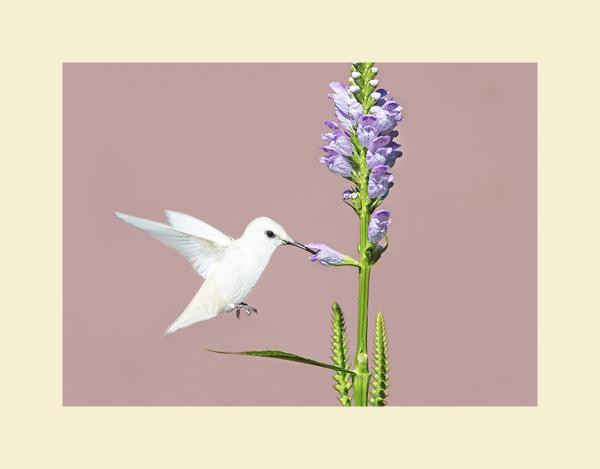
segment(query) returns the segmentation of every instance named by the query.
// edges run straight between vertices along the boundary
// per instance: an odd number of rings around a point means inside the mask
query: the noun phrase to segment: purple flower
[[[358,138],[362,146],[369,148],[378,135],[378,122],[376,117],[372,115],[364,115],[359,118],[358,122],[358,126],[357,130]]]
[[[394,137],[388,134],[389,135],[380,136],[374,139],[371,143],[368,149],[374,152],[375,151],[390,144],[391,140]],[[396,135],[397,137],[397,132]]]
[[[325,156],[321,157],[319,161],[324,164],[326,164],[330,171],[334,173],[343,177],[350,177],[352,173],[352,166],[349,160],[343,155],[335,149],[327,147],[323,147],[327,154]]]
[[[370,113],[376,117],[380,133],[384,134],[391,131],[402,118],[402,106],[391,98],[387,96],[388,94],[386,90],[381,89],[376,91],[380,96],[375,106],[370,109]]]
[[[392,147],[384,147],[378,149],[374,152],[368,149],[366,156],[367,165],[369,169],[373,169],[377,166],[386,165],[388,164],[388,160],[392,152]]]
[[[335,122],[329,121],[325,121],[325,124],[333,131],[322,134],[322,139],[328,142],[327,146],[320,148],[325,149],[333,149],[345,156],[351,156],[353,152],[353,146],[349,137]]]
[[[382,240],[385,236],[388,228],[391,222],[390,215],[392,214],[386,210],[378,210],[372,215],[368,229],[368,238],[370,242],[375,244]]]
[[[318,243],[309,243],[305,246],[318,251],[317,253],[311,256],[310,259],[312,261],[318,261],[324,265],[344,265],[348,263],[349,258],[335,250],[324,244]]]
[[[362,106],[350,92],[344,83],[340,82],[332,82],[329,87],[335,92],[328,95],[334,102],[336,115],[342,126],[345,129],[349,131],[358,121],[359,117],[364,114],[364,110]]]
[[[373,168],[369,177],[368,186],[368,196],[372,199],[385,197],[394,178],[389,172],[389,166],[385,165],[380,165]]]

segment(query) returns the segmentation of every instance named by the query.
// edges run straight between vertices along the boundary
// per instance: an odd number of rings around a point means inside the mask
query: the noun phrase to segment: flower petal
[[[386,210],[379,210],[374,212],[371,218],[368,230],[368,238],[370,242],[374,244],[380,242],[385,236],[388,228],[391,222],[391,213]]]
[[[322,243],[309,243],[305,246],[318,252],[309,258],[312,262],[317,261],[324,265],[344,265],[348,263],[347,261],[349,258],[343,254]]]
[[[394,178],[389,172],[389,167],[386,165],[380,165],[373,168],[369,177],[368,186],[368,193],[370,198],[372,199],[385,197]]]

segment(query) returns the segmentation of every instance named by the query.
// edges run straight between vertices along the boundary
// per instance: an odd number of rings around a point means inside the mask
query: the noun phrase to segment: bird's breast
[[[219,266],[211,277],[224,297],[233,304],[237,304],[243,301],[255,285],[259,279],[269,261],[272,252],[264,253],[252,248],[252,246],[243,246],[232,245]]]

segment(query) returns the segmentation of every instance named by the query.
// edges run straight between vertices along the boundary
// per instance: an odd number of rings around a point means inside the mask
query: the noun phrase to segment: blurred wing
[[[171,226],[177,230],[186,233],[212,241],[218,244],[228,245],[233,239],[210,225],[196,218],[186,214],[170,210],[166,210],[165,213],[168,221]]]
[[[212,240],[196,236],[192,234],[183,232],[165,224],[120,213],[115,212],[116,216],[127,223],[146,232],[166,245],[176,250],[186,257],[196,270],[203,278],[207,278],[211,274],[222,258],[228,245],[217,243]]]

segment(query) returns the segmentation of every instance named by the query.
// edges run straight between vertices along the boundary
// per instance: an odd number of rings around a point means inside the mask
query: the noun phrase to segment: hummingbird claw
[[[248,317],[252,315],[253,314],[258,314],[258,310],[255,308],[245,303],[241,303],[235,306],[236,317],[239,319],[240,317],[241,311],[246,311]]]

